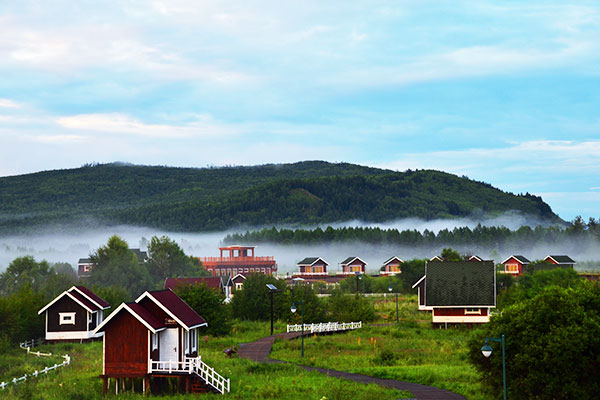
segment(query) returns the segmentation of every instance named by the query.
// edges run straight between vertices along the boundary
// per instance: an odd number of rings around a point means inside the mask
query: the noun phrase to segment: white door
[[[179,341],[178,328],[168,328],[160,333],[159,339],[160,347],[159,355],[160,361],[178,361],[179,349]],[[162,363],[161,368],[169,369],[169,363]],[[172,364],[172,369],[178,369],[178,364]]]

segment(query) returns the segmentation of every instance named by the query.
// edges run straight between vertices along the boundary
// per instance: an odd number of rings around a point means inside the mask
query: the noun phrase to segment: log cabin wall
[[[127,376],[132,377],[146,375],[148,368],[148,329],[134,317],[127,312],[120,312],[106,327],[104,338],[104,344],[105,352],[104,359],[105,375],[112,376]]]

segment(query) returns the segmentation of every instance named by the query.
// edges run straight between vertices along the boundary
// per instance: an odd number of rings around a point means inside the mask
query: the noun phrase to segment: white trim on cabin
[[[59,317],[59,325],[75,325],[76,321],[75,322],[76,312],[60,312],[58,313]]]
[[[451,316],[440,316],[432,315],[432,323],[487,323],[490,319],[489,315],[485,316],[475,315]]]
[[[96,333],[102,328],[115,316],[123,309],[125,309],[140,322],[153,333],[161,331],[165,329],[165,327],[160,328],[156,329],[152,328],[148,323],[125,303],[122,303],[119,307],[112,312],[107,318],[94,329],[93,333]]]
[[[91,309],[80,301],[77,298],[67,291],[65,291],[59,295],[53,300],[44,307],[38,311],[38,315],[45,311],[52,305],[55,303],[64,296],[66,295],[68,296],[78,304],[84,308],[86,310],[92,312],[97,311]]]
[[[426,275],[425,275],[421,278],[414,284],[412,286],[413,289],[419,285],[426,277]]]
[[[152,296],[150,292],[146,291],[135,300],[136,304],[145,297],[148,297],[157,305],[177,322],[177,323],[188,331],[195,328],[204,326],[208,326],[207,322],[195,325],[189,327],[173,314],[171,310],[164,306],[159,300]]]
[[[110,308],[110,304],[109,306],[103,306],[87,295],[78,288],[76,286],[72,286],[68,291],[75,290],[91,302],[97,306],[102,310],[104,310]]]
[[[105,332],[100,332],[96,333],[87,331],[69,331],[67,332],[46,332],[46,340],[79,340],[84,339],[99,338],[103,336]]]

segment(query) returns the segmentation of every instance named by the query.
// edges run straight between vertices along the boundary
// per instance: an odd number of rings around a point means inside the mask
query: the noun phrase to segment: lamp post
[[[399,321],[399,317],[398,300],[398,292],[397,290],[395,294],[396,306],[396,323],[397,325]],[[391,293],[393,289],[391,284],[388,288],[388,291]]]
[[[304,300],[300,300],[300,302],[299,302],[302,307],[301,314],[301,358],[303,358],[304,354],[304,304]],[[298,310],[294,302],[292,305],[290,309],[292,313],[294,313]]]
[[[359,283],[362,278],[361,273],[359,271],[355,271],[356,278],[356,292],[358,297],[359,291]]]
[[[267,288],[269,289],[270,303],[271,324],[271,335],[273,335],[274,327],[274,322],[273,324],[274,316],[274,301],[273,297],[274,293],[280,292],[282,291],[281,289],[277,289],[273,284],[266,284]]]
[[[493,350],[488,341],[500,342],[502,346],[502,358],[503,380],[503,396],[504,400],[508,399],[507,398],[506,379],[506,373],[505,350],[505,336],[503,333],[500,338],[496,338],[490,337],[485,339],[485,343],[481,350],[482,354],[487,358],[491,356]]]

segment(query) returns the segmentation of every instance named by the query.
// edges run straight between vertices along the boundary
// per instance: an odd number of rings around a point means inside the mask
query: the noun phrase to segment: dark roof
[[[350,263],[355,260],[358,260],[363,263],[366,264],[366,262],[365,262],[358,257],[354,256],[352,256],[347,258],[340,263],[340,265],[346,265]]]
[[[218,276],[212,277],[203,277],[181,278],[166,278],[164,288],[167,289],[174,289],[182,285],[199,285],[204,284],[208,287],[219,291],[223,285],[222,279]]]
[[[146,294],[151,297],[163,306],[162,307],[166,312],[171,314],[184,325],[187,329],[206,324],[206,321],[193,309],[173,292],[169,289],[147,292],[138,298],[137,303]]]
[[[550,255],[546,257],[546,259],[551,258],[557,262],[559,264],[575,264],[575,261],[570,258],[569,256],[565,255]]]
[[[160,321],[155,315],[150,312],[144,307],[137,303],[127,303],[126,306],[132,311],[136,314],[155,330],[165,327],[165,321]]]
[[[101,306],[101,308],[105,309],[110,307],[110,304],[103,299],[87,288],[83,286],[74,286],[74,289],[75,288],[81,292],[91,300]],[[70,291],[73,291],[73,288],[71,288]]]
[[[80,302],[86,307],[93,312],[102,309],[93,303],[87,298],[80,293],[74,290],[69,290],[69,294],[75,298]]]
[[[319,257],[308,257],[304,259],[297,263],[297,265],[311,265],[318,261],[320,259],[326,264],[327,264],[324,260]]]
[[[78,260],[78,264],[88,264],[92,263],[92,260],[89,258],[81,258]]]
[[[425,294],[426,298],[425,305],[430,306],[495,306],[495,267],[493,261],[465,261],[453,262],[427,261],[425,269]]]
[[[502,262],[503,263],[507,262],[510,258],[514,258],[522,264],[528,264],[531,262],[527,258],[521,255],[512,255]]]
[[[395,259],[396,259],[401,263],[405,262],[399,258],[400,257],[394,256],[390,258],[385,261],[384,261],[383,265],[386,265],[393,261]]]
[[[132,249],[128,249],[135,254],[138,259],[138,262],[142,263],[146,261],[148,258],[147,252],[145,251],[141,251],[140,249],[136,248]]]

